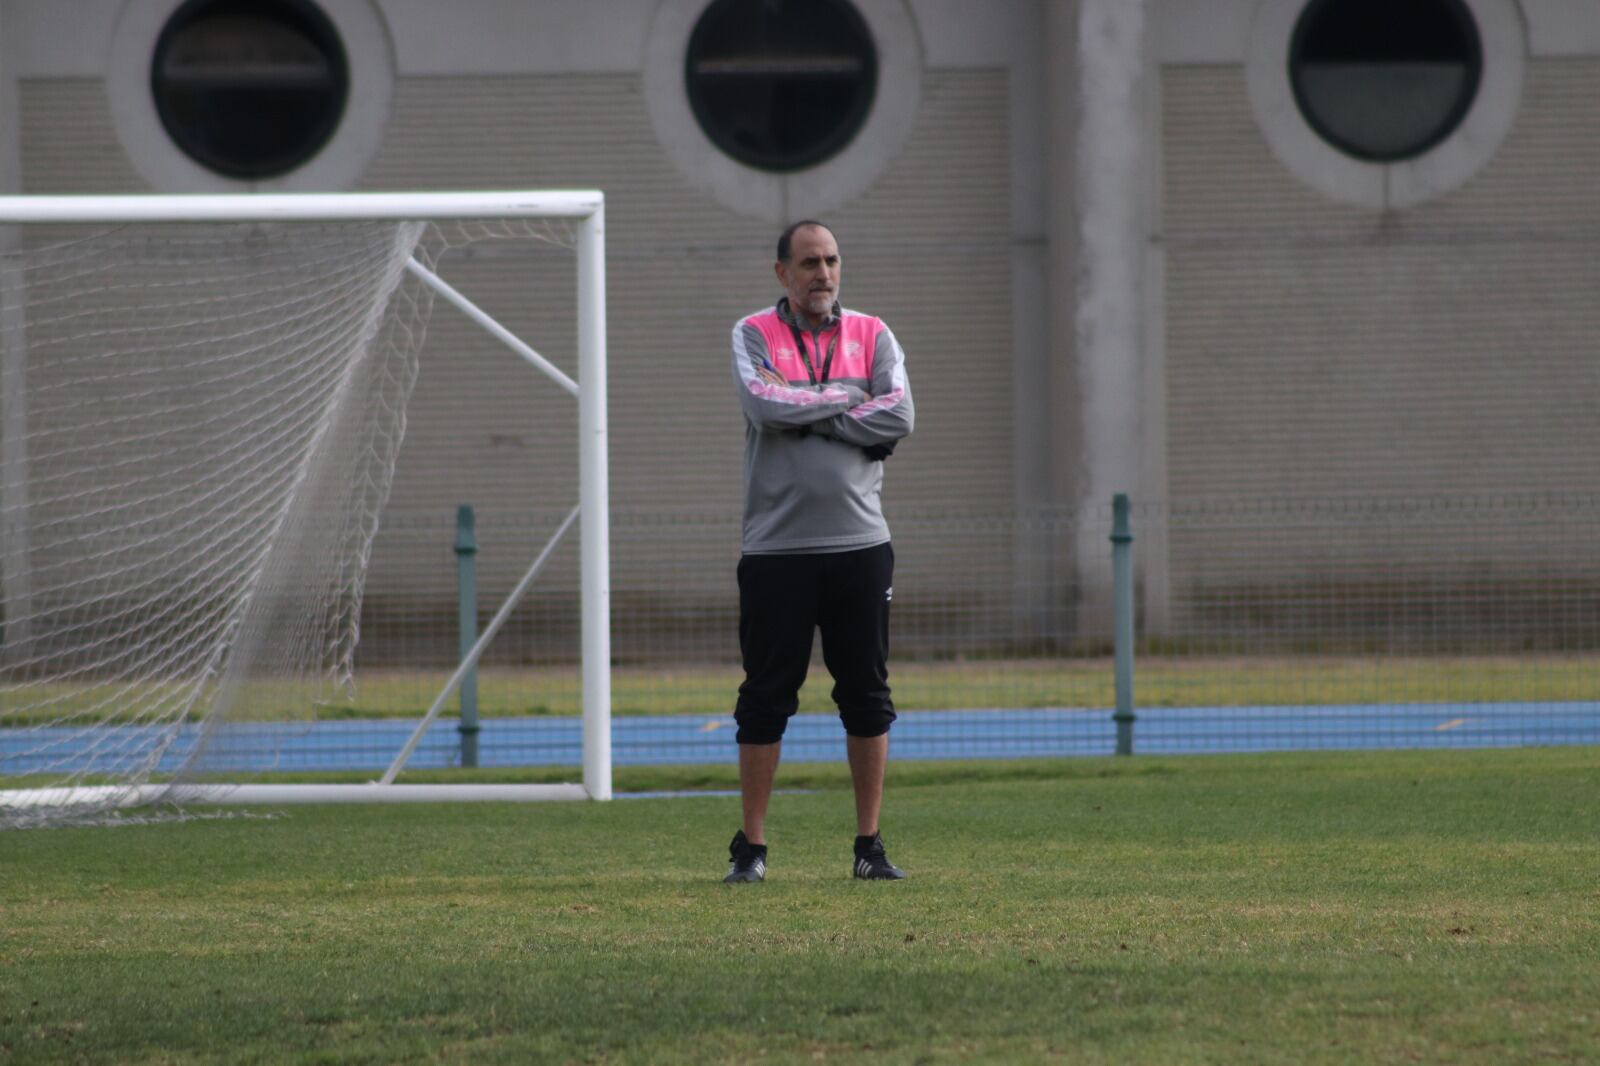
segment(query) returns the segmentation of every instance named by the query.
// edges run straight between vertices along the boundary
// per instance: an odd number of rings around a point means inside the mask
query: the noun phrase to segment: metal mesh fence
[[[1437,747],[1600,742],[1600,550],[1593,537],[1600,497],[1541,495],[1134,501],[1135,751],[1150,753],[1318,748]],[[891,680],[902,715],[892,741],[899,758],[968,758],[1111,753],[1114,743],[1109,504],[1077,512],[891,514],[897,553]],[[730,712],[739,679],[736,606],[737,515],[652,511],[617,512],[613,528],[614,753],[617,763],[727,762],[735,756]],[[483,766],[565,762],[577,744],[576,547],[567,544],[486,657],[479,681]],[[411,573],[410,587],[436,590],[400,604],[369,595],[358,662],[358,695],[345,717],[421,714],[456,657],[453,515],[404,515],[387,522],[373,553],[379,573],[389,559],[429,560],[433,578]],[[560,516],[554,511],[479,516],[480,615],[486,617]],[[844,751],[818,655],[786,742],[785,759],[833,758]],[[419,765],[453,765],[459,740],[445,721],[422,747]]]
[[[1135,501],[1131,512],[1134,604],[1133,751],[1156,753],[1600,743],[1600,496],[1542,495]],[[897,759],[1037,757],[1110,754],[1116,747],[1110,504],[1076,512],[891,514],[897,556],[890,679],[901,712],[891,742]],[[739,680],[736,607],[737,515],[623,509],[613,517],[613,756],[618,765],[731,762],[735,755],[731,710]],[[316,721],[255,722],[216,762],[219,772],[380,770],[388,765],[459,660],[454,514],[389,513],[373,546],[373,587],[364,604],[353,697],[319,708]],[[477,677],[479,767],[575,766],[580,762],[577,545],[566,542],[490,648]],[[555,509],[478,513],[479,624],[488,618],[563,516]],[[786,761],[841,759],[844,739],[827,696],[831,685],[818,655],[784,744]],[[452,705],[417,747],[410,769],[462,766],[464,740]],[[383,592],[385,574],[405,570],[404,595]],[[180,738],[164,756],[175,770],[191,739]]]

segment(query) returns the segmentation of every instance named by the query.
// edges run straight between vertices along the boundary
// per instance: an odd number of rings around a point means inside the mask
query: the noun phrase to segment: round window
[[[878,56],[865,20],[848,0],[716,0],[702,13],[689,38],[685,71],[686,90],[692,112],[709,139],[730,157],[751,167],[778,172],[796,171],[823,162],[846,147],[864,124],[871,109],[877,85]]]
[[[189,0],[170,17],[157,40],[151,70],[151,88],[160,121],[178,147],[201,165],[228,177],[250,180],[272,178],[294,170],[315,156],[329,142],[343,115],[349,91],[349,72],[345,51],[331,22],[310,0]]]
[[[1310,126],[1336,149],[1363,161],[1389,163],[1420,156],[1449,136],[1471,109],[1482,75],[1482,52],[1477,25],[1463,0],[1310,0],[1299,17],[1290,41],[1289,72],[1295,99]]]

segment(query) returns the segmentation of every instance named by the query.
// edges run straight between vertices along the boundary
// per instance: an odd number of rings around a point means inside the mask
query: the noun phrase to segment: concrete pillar
[[[1077,498],[1083,521],[1079,529],[1076,559],[1080,592],[1079,635],[1087,638],[1110,637],[1112,616],[1109,517],[1112,495],[1127,492],[1137,503],[1145,494],[1148,365],[1146,361],[1147,250],[1150,232],[1151,133],[1148,100],[1154,89],[1146,40],[1146,0],[1079,0],[1077,15],[1078,119],[1075,143],[1077,265],[1074,333],[1083,436]]]

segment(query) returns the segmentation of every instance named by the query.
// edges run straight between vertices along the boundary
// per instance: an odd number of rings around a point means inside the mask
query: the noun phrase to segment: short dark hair
[[[805,219],[794,223],[787,227],[779,237],[777,245],[777,260],[786,263],[790,261],[792,238],[797,231],[809,227],[816,227],[824,229],[833,235],[832,229],[826,223],[812,219]]]

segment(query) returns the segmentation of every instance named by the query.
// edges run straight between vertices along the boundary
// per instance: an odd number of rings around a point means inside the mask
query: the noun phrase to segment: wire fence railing
[[[1600,742],[1600,544],[1600,498],[1588,494],[1134,501],[1131,510],[1134,748],[1142,752]],[[1111,505],[1005,514],[946,511],[891,515],[897,552],[891,680],[902,716],[895,730],[897,753],[930,757],[1108,753],[1116,747]],[[613,517],[613,682],[617,761],[722,761],[733,756],[729,715],[738,681],[736,594],[738,515],[619,510]],[[356,700],[334,713],[359,718],[421,713],[455,656],[454,515],[412,516],[387,524],[379,536],[363,628]],[[478,687],[485,759],[544,757],[499,720],[560,719],[577,713],[576,550],[566,547],[486,657]],[[486,616],[555,513],[491,514],[479,516],[478,581]],[[817,656],[786,758],[837,747],[826,674]],[[447,728],[433,757],[449,762]],[[404,568],[406,581],[387,584],[385,572]]]
[[[1600,496],[1542,495],[1131,501],[1126,581],[1114,581],[1112,505],[1028,513],[892,512],[897,557],[890,678],[900,715],[891,741],[898,758],[982,758],[1147,753],[1600,744]],[[735,756],[731,711],[740,678],[735,583],[738,515],[619,509],[613,516],[613,757],[617,764],[732,762]],[[388,514],[374,544],[352,691],[316,708],[286,707],[282,719],[238,724],[207,764],[217,770],[383,770],[452,673],[460,653],[456,515]],[[463,732],[458,701],[424,734],[409,768],[571,766],[580,762],[577,548],[565,542],[484,656],[472,690],[480,732]],[[477,513],[473,559],[481,626],[565,514],[561,511]],[[835,759],[844,750],[819,652],[785,743],[786,760]],[[0,763],[8,774],[45,773],[30,751],[58,761],[77,740],[51,741],[36,729],[0,729]],[[138,737],[88,732],[87,758],[141,748]],[[196,738],[178,735],[147,754],[177,767]],[[99,698],[110,681],[83,680],[93,691],[55,693],[56,704]],[[1132,618],[1119,644],[1115,619],[1119,598]]]

